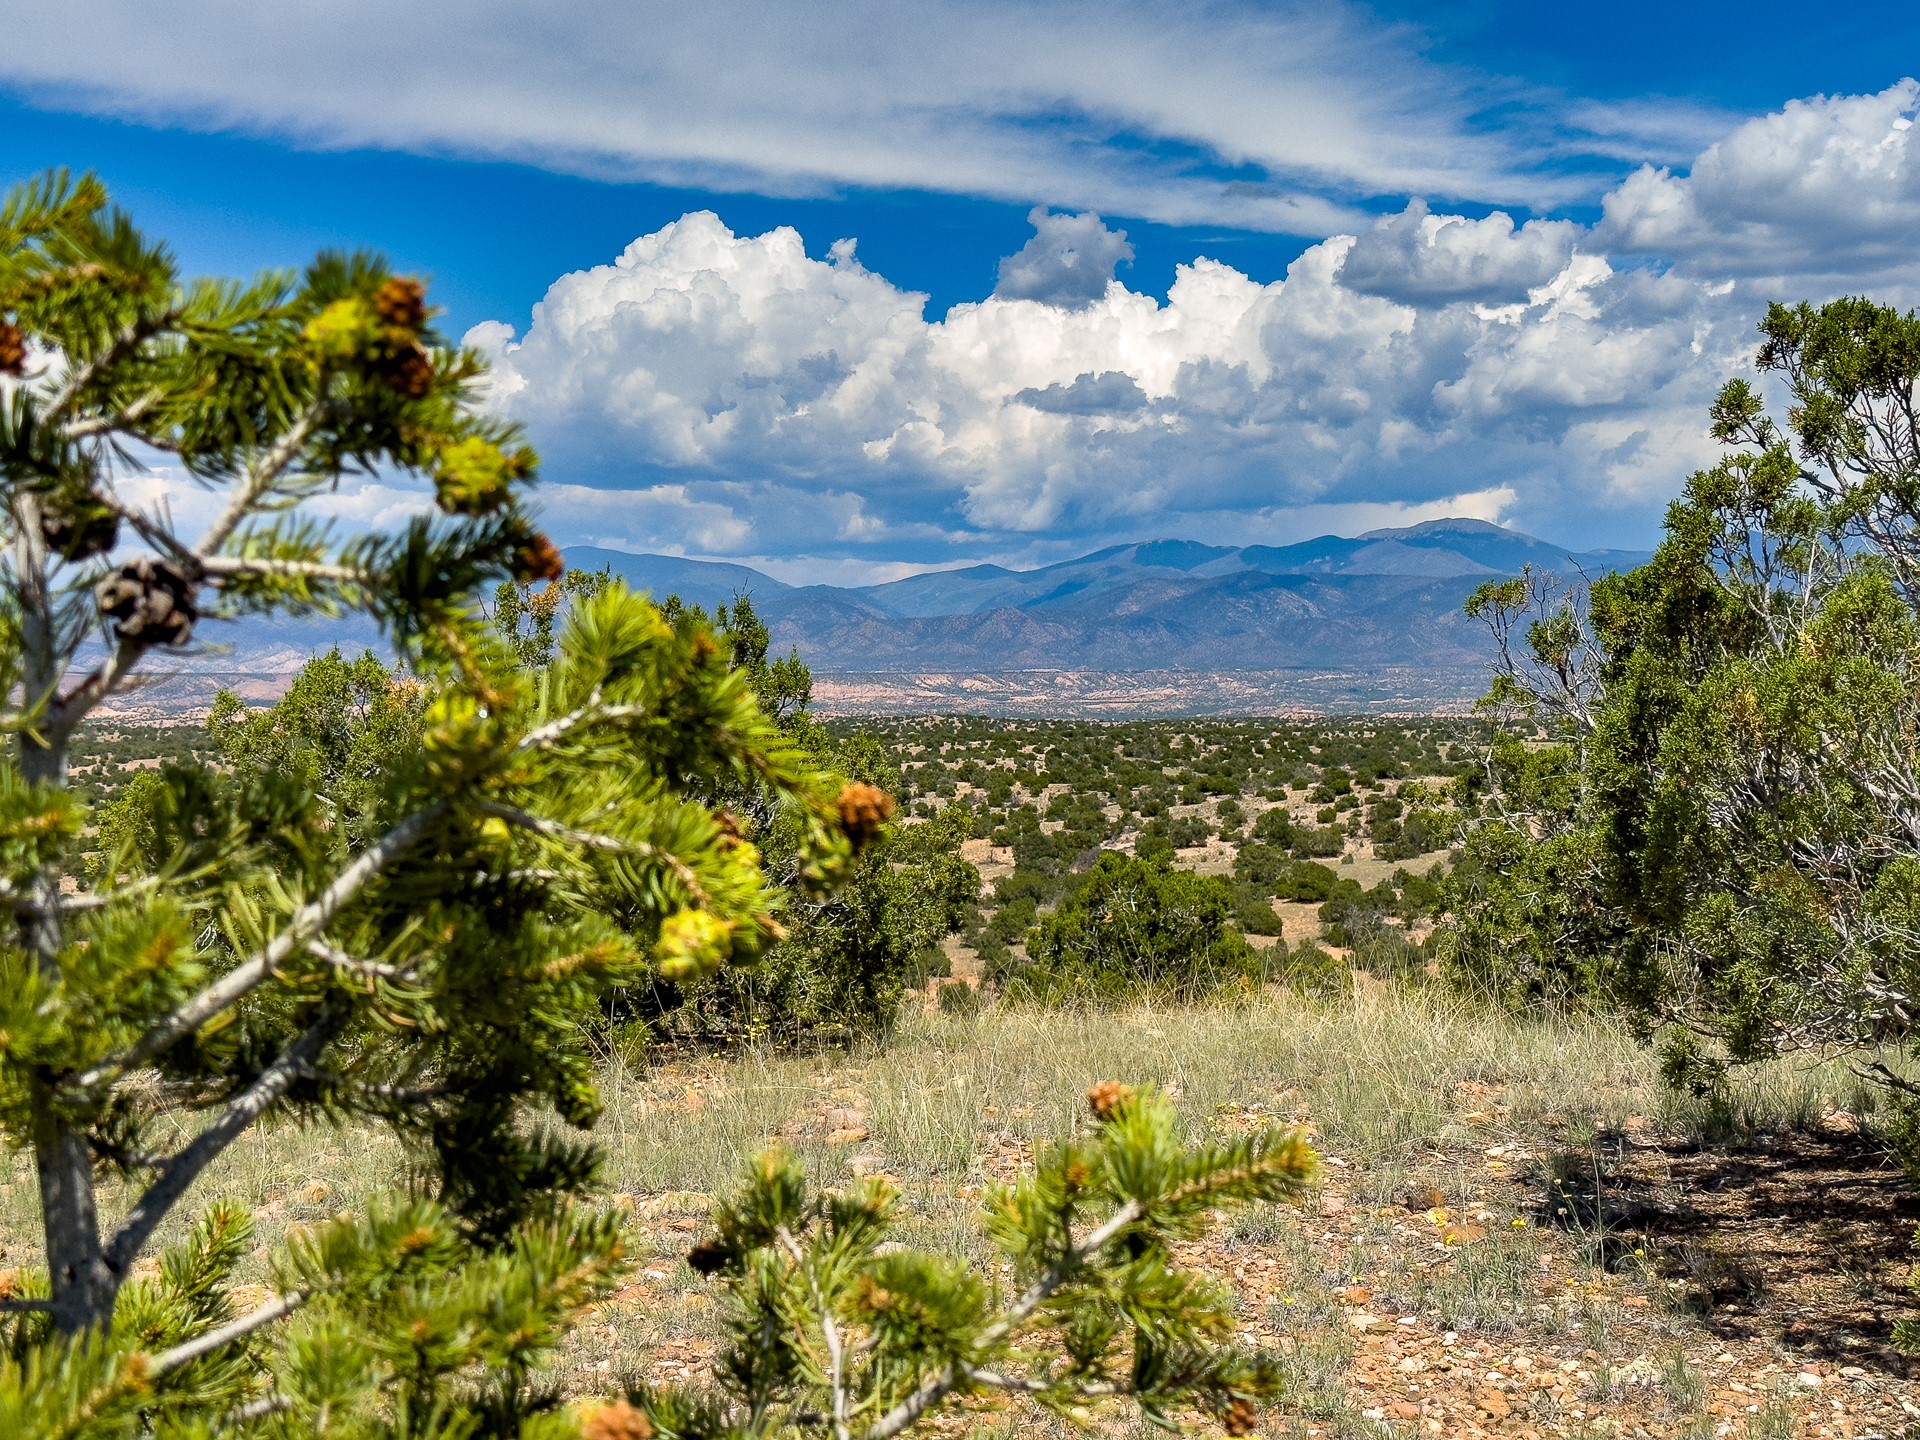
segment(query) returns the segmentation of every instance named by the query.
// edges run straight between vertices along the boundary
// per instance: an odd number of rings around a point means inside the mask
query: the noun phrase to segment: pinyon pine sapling
[[[886,1210],[881,1191],[806,1203],[771,1160],[721,1217],[720,1270],[813,1303],[767,1308],[710,1395],[564,1401],[539,1384],[539,1367],[570,1322],[614,1287],[624,1263],[623,1215],[586,1206],[599,1157],[583,1135],[598,1107],[584,1021],[613,986],[690,980],[777,943],[786,895],[713,799],[751,786],[788,827],[793,886],[824,894],[884,828],[884,797],[865,785],[840,789],[767,717],[716,642],[614,585],[577,595],[537,670],[490,625],[476,597],[503,581],[555,580],[560,560],[522,508],[536,463],[512,427],[474,410],[481,360],[440,343],[421,287],[368,256],[324,256],[302,275],[188,284],[91,180],[55,175],[15,191],[0,210],[0,483],[7,550],[0,638],[12,749],[0,768],[0,893],[16,922],[0,947],[0,1127],[35,1165],[47,1264],[0,1295],[0,1434],[73,1440],[230,1435],[638,1440],[655,1433],[768,1434],[773,1404],[802,1426],[820,1344],[833,1431],[893,1434],[947,1400],[1009,1385],[1046,1403],[1132,1392],[1150,1409],[1198,1403],[1242,1430],[1273,1388],[1271,1368],[1225,1347],[1221,1296],[1170,1267],[1164,1246],[1212,1207],[1292,1194],[1310,1165],[1298,1141],[1266,1138],[1222,1148],[1181,1144],[1163,1103],[1106,1094],[1099,1141],[1065,1149],[995,1207],[993,1225],[1028,1287],[1006,1303],[941,1260],[863,1245]],[[348,610],[378,619],[410,676],[396,692],[353,670],[314,676],[316,716],[351,702],[387,707],[388,754],[292,743],[287,764],[167,766],[145,789],[138,824],[103,826],[83,858],[88,815],[64,779],[75,728],[164,654],[228,615]],[[315,1119],[392,1127],[413,1157],[409,1190],[288,1238],[265,1300],[240,1308],[232,1279],[253,1244],[246,1215],[220,1203],[187,1220],[196,1182],[250,1126]],[[301,512],[347,474],[375,469],[430,479],[439,513],[390,533],[343,539]],[[208,493],[216,516],[196,538],[132,500],[123,474],[156,456]],[[228,712],[229,742],[271,748],[289,739]],[[107,1178],[124,1187],[124,1210],[99,1204]]]
[[[1312,1174],[1312,1158],[1300,1135],[1267,1133],[1199,1146],[1185,1144],[1166,1098],[1106,1081],[1088,1092],[1094,1133],[1044,1150],[1033,1175],[987,1196],[988,1236],[1010,1265],[1013,1288],[1003,1293],[958,1258],[902,1249],[890,1236],[898,1194],[885,1180],[869,1179],[852,1191],[811,1196],[797,1162],[775,1150],[751,1163],[744,1189],[716,1212],[716,1233],[689,1253],[689,1263],[725,1283],[727,1344],[708,1390],[637,1388],[628,1396],[663,1440],[732,1440],[819,1430],[839,1440],[888,1440],[943,1403],[1015,1394],[1082,1421],[1092,1405],[1126,1396],[1155,1424],[1172,1428],[1183,1409],[1211,1413],[1235,1436],[1252,1432],[1258,1407],[1281,1391],[1278,1360],[1234,1346],[1235,1304],[1225,1287],[1177,1264],[1170,1242],[1195,1235],[1220,1207],[1295,1198]]]

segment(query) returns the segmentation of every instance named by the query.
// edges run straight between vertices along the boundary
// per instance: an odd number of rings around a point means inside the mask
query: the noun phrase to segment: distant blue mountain
[[[718,604],[730,604],[738,595],[747,594],[756,600],[792,588],[756,570],[741,565],[650,554],[639,554],[579,545],[562,552],[570,568],[608,571],[626,582],[630,589],[647,591],[658,599],[674,593],[687,602],[710,610]]]
[[[1634,567],[1650,557],[1633,551],[1574,551],[1476,519],[1444,519],[1352,537],[1326,536],[1289,546],[1224,547],[1171,539],[1121,545],[1025,572],[985,564],[862,587],[788,586],[746,566],[578,547],[565,551],[570,566],[610,570],[660,598],[670,593],[708,608],[748,594],[782,648],[793,644],[820,672],[941,671],[1350,668],[1385,665],[1473,666],[1486,657],[1486,635],[1461,612],[1466,596],[1487,578],[1516,574],[1528,564],[1573,578]]]

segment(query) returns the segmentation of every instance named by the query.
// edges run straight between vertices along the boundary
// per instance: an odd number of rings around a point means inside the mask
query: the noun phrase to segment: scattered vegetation
[[[1234,1341],[1226,1293],[1181,1269],[1170,1249],[1214,1209],[1297,1195],[1313,1172],[1305,1143],[1276,1131],[1221,1144],[1187,1135],[1163,1100],[1108,1081],[1091,1096],[1099,1138],[1068,1142],[998,1203],[990,1233],[1010,1258],[1013,1289],[928,1251],[879,1246],[892,1199],[880,1184],[814,1200],[777,1156],[755,1165],[705,1253],[733,1285],[744,1341],[705,1385],[561,1395],[539,1378],[557,1345],[630,1271],[626,1214],[592,1203],[605,1154],[586,1137],[604,1109],[593,1045],[621,996],[687,989],[785,944],[859,982],[827,1004],[871,1019],[889,992],[866,981],[939,928],[913,917],[927,887],[941,916],[964,866],[903,851],[858,870],[889,838],[892,797],[835,769],[805,711],[805,667],[772,659],[751,612],[663,612],[615,583],[571,582],[522,505],[538,463],[514,429],[472,407],[484,362],[440,341],[421,285],[368,256],[323,256],[301,276],[189,285],[90,179],[50,175],[0,205],[0,481],[8,557],[0,640],[14,746],[0,770],[0,892],[15,922],[0,950],[0,1130],[32,1159],[43,1264],[9,1273],[0,1300],[0,1434],[76,1440],[225,1435],[620,1440],[765,1435],[824,1418],[837,1436],[884,1440],[981,1391],[1008,1390],[1051,1405],[1126,1397],[1149,1418],[1202,1411],[1244,1434],[1278,1389],[1277,1365]],[[224,700],[208,722],[209,748],[141,773],[92,818],[65,779],[73,737],[88,716],[209,615],[348,609],[379,619],[401,668],[324,656],[264,715]],[[243,1292],[236,1276],[254,1246],[247,1212],[202,1201],[200,1180],[250,1131],[320,1121],[395,1138],[408,1158],[390,1190],[281,1239],[263,1287]],[[412,470],[434,485],[438,515],[342,542],[301,511],[350,468]],[[159,450],[227,498],[221,516],[197,539],[130,505],[116,483],[120,456]],[[151,552],[114,559],[123,526]],[[870,747],[846,746],[846,769],[875,762]]]
[[[30,1436],[694,1440],[815,1433],[886,1440],[946,1411],[1008,1434],[1138,1422],[1319,1434],[1793,1435],[1814,1422],[1885,1434],[1914,1417],[1899,1349],[1920,1343],[1913,1198],[1887,1157],[1920,1174],[1920,1080],[1914,1078],[1916,474],[1920,319],[1855,301],[1769,312],[1761,357],[1795,401],[1784,428],[1736,381],[1714,411],[1729,458],[1692,479],[1650,567],[1585,585],[1529,572],[1474,597],[1502,658],[1481,718],[1107,724],[941,718],[822,723],[803,657],[777,654],[752,604],[653,607],[602,575],[566,573],[522,506],[536,457],[471,405],[481,361],[440,341],[421,286],[360,255],[240,286],[187,286],[90,181],[48,176],[0,209],[0,468],[11,557],[0,634],[14,751],[0,771],[0,890],[16,923],[0,953],[0,1120],[18,1151],[1,1193],[0,1432]],[[350,609],[381,621],[390,657],[318,656],[271,707],[222,696],[202,726],[143,729],[99,720],[95,709],[208,615]],[[391,535],[340,542],[300,511],[346,469],[382,465],[430,478],[440,514]],[[122,500],[114,447],[164,449],[230,501],[196,540]]]

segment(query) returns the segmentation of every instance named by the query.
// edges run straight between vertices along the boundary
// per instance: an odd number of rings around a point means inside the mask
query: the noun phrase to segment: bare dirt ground
[[[730,1134],[753,1095],[781,1095],[762,1133],[796,1149],[821,1176],[886,1173],[907,1192],[919,1241],[979,1255],[971,1218],[984,1184],[1017,1175],[1078,1093],[1077,1082],[1125,1059],[1170,1088],[1198,1127],[1223,1132],[1276,1123],[1309,1126],[1325,1154],[1324,1182],[1307,1205],[1225,1219],[1190,1257],[1239,1289],[1245,1340],[1285,1354],[1293,1398],[1264,1418],[1262,1434],[1292,1437],[1755,1437],[1920,1437],[1920,1369],[1889,1347],[1892,1321],[1917,1312],[1906,1288],[1920,1206],[1841,1102],[1844,1077],[1771,1077],[1775,1090],[1732,1141],[1702,1145],[1713,1117],[1661,1109],[1643,1060],[1598,1030],[1561,1032],[1564,1050],[1500,1043],[1479,1022],[1383,991],[1330,1011],[1278,1000],[1234,1014],[931,1017],[886,1055],[747,1079],[730,1067],[687,1058],[651,1070],[634,1093],[659,1140],[706,1115]],[[714,1349],[714,1293],[680,1261],[701,1230],[710,1196],[683,1174],[653,1185],[629,1188],[653,1259],[585,1337],[584,1368],[634,1366],[658,1382],[697,1376]],[[1055,1422],[1023,1409],[986,1406],[973,1421],[1001,1435],[1056,1434]],[[1315,1041],[1360,1042],[1344,1060],[1310,1059]]]

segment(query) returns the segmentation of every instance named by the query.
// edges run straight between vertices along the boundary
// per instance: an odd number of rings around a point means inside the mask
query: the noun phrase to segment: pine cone
[[[116,637],[146,645],[183,645],[190,639],[197,616],[195,584],[179,568],[167,562],[142,557],[119,567],[100,581],[95,590],[97,607],[102,615],[112,621]]]
[[[425,289],[421,282],[411,277],[392,277],[382,284],[374,295],[373,303],[375,311],[383,324],[411,331],[418,331],[426,319]]]
[[[841,789],[836,804],[842,827],[856,848],[869,844],[880,835],[883,826],[893,815],[895,807],[892,797],[878,787],[862,782],[852,782]]]
[[[723,1241],[716,1239],[706,1239],[697,1243],[689,1249],[685,1258],[688,1266],[700,1275],[711,1276],[725,1267],[732,1257],[732,1252]]]
[[[580,1429],[582,1440],[651,1440],[654,1430],[646,1414],[623,1399],[594,1407],[584,1415]]]
[[[18,376],[23,373],[27,351],[24,335],[20,329],[9,321],[0,318],[0,374]]]
[[[1097,1120],[1105,1122],[1113,1119],[1134,1100],[1136,1093],[1134,1088],[1121,1082],[1109,1080],[1097,1083],[1088,1090],[1086,1098],[1092,1113]]]
[[[510,558],[509,569],[514,579],[522,584],[557,580],[564,574],[564,561],[558,549],[546,535],[535,533],[522,540],[517,546]]]
[[[49,550],[71,563],[106,553],[118,543],[119,517],[112,509],[87,496],[72,505],[50,503],[41,518],[42,536]]]
[[[433,362],[425,350],[410,339],[405,345],[396,348],[383,358],[375,370],[382,381],[399,394],[410,399],[424,398],[431,391],[434,375]]]
[[[1237,1397],[1224,1413],[1222,1419],[1226,1434],[1235,1437],[1243,1437],[1253,1434],[1257,1424],[1257,1416],[1253,1402],[1245,1397]]]

